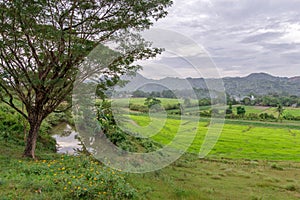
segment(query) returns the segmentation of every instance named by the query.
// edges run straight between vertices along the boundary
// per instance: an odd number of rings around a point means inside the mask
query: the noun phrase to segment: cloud
[[[242,75],[246,75],[253,72],[260,72],[262,71],[276,75],[289,76],[293,76],[300,75],[300,59],[296,59],[300,52],[300,13],[298,9],[300,6],[300,1],[296,0],[283,1],[281,0],[210,0],[175,0],[174,5],[170,10],[169,16],[155,24],[155,28],[169,29],[183,34],[191,38],[207,50],[216,64],[222,76],[230,76]],[[163,63],[185,68],[184,64],[171,59],[160,59]],[[193,56],[193,50],[183,46],[182,50],[188,55]]]
[[[148,60],[137,63],[143,67],[143,72],[139,72],[145,77],[154,79],[158,79],[166,77],[177,77],[181,78],[190,77],[220,77],[216,68],[209,55],[203,56],[194,55],[186,56],[171,56],[167,55],[158,57],[159,59]]]
[[[271,39],[278,38],[279,36],[283,36],[283,33],[277,32],[268,32],[260,34],[259,34],[251,36],[250,36],[246,38],[241,41],[243,43],[260,43],[264,41],[267,41]]]

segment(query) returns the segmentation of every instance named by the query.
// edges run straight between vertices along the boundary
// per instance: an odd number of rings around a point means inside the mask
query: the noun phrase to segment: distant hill
[[[272,93],[295,95],[300,96],[300,77],[294,77],[290,78],[284,77],[276,77],[266,73],[254,73],[244,77],[228,77],[222,78],[226,92],[232,95],[242,95],[240,96],[248,95],[252,93],[262,95]],[[124,77],[124,79],[131,81],[123,88],[119,88],[118,91],[133,91],[138,89],[147,92],[160,91],[168,89],[173,90],[185,90],[188,88],[194,88],[207,89],[207,85],[215,83],[222,80],[220,79],[214,79],[192,78],[182,79],[169,77],[158,80],[148,79],[139,74],[134,77]]]

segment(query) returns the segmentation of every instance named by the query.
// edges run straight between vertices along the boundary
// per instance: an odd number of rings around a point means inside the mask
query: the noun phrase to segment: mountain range
[[[145,92],[159,91],[168,90],[186,90],[189,88],[206,89],[211,88],[215,88],[214,84],[223,85],[227,93],[231,95],[236,95],[243,96],[251,94],[262,95],[273,93],[288,95],[295,95],[300,96],[300,76],[288,78],[289,77],[278,77],[265,73],[253,73],[249,75],[244,77],[227,77],[219,79],[213,78],[203,79],[205,78],[185,78],[187,79],[179,78],[168,77],[161,79],[157,80],[151,79],[146,78],[140,74],[138,74],[134,77],[125,77],[122,79],[130,81],[125,87],[116,89],[119,91],[130,91],[141,90]]]

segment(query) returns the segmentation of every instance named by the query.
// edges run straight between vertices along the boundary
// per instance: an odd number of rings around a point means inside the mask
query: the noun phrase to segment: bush
[[[211,117],[211,112],[206,110],[204,111],[200,111],[200,116],[205,117]]]
[[[272,114],[264,113],[262,113],[259,115],[260,119],[265,120],[275,120],[276,119],[274,115]]]
[[[235,109],[237,109],[237,114],[240,116],[244,117],[244,116],[246,112],[245,107],[239,106]]]
[[[300,116],[296,116],[294,119],[294,120],[299,121],[300,121]]]
[[[210,106],[211,104],[211,100],[209,99],[201,99],[198,101],[198,105],[201,106]]]
[[[144,105],[147,106],[149,109],[157,111],[161,111],[162,109],[161,104],[161,100],[158,99],[153,97],[149,97],[145,100]]]
[[[225,114],[232,114],[233,113],[232,109],[227,108],[225,112],[227,113]]]
[[[250,113],[246,115],[245,118],[251,120],[257,120],[261,118],[257,115],[259,114],[254,113]]]
[[[180,104],[179,103],[177,104],[168,104],[164,105],[164,109],[167,110],[171,110],[180,109]]]
[[[289,114],[286,114],[283,118],[287,120],[291,120],[300,121],[300,116],[295,116],[291,114],[287,113]]]
[[[24,147],[25,143],[24,136],[25,138],[24,132],[24,130],[27,134],[29,130],[29,126],[26,120],[18,113],[13,109],[6,105],[0,103],[0,139],[2,139],[13,144],[22,145]],[[37,149],[43,149],[47,150],[56,151],[56,142],[48,133],[51,127],[52,127],[50,123],[45,120],[42,125],[40,129],[37,141]]]
[[[283,169],[283,168],[274,163],[272,164],[271,165],[272,170],[273,169],[282,171]]]
[[[295,120],[295,117],[294,116],[290,114],[287,114],[283,116],[284,119],[289,120]]]
[[[132,136],[133,133],[129,134],[125,131],[121,129],[117,126],[112,113],[111,106],[110,102],[106,101],[103,101],[98,103],[97,108],[98,120],[101,126],[101,128],[104,133],[111,142],[122,149],[126,151],[133,152],[146,152],[151,151],[157,147],[157,146],[152,140],[148,139],[143,139],[136,137]],[[148,109],[146,106],[134,104],[130,104],[130,107],[137,110],[141,112],[144,109],[148,111]],[[138,135],[138,133],[135,134]]]
[[[286,190],[291,191],[296,191],[297,189],[295,185],[291,184],[287,185],[285,187]]]
[[[179,111],[177,108],[176,110],[172,110],[169,112],[168,113],[172,115],[181,115],[182,113],[182,112],[179,108]]]
[[[16,132],[20,133],[24,131],[24,125],[22,122],[24,121],[24,118],[18,113],[14,110],[8,106],[3,104],[0,104],[0,131]],[[29,126],[28,125],[26,122],[25,125]]]
[[[144,105],[134,104],[130,103],[129,105],[129,109],[133,111],[136,111],[146,113],[150,110],[149,109],[148,107]]]

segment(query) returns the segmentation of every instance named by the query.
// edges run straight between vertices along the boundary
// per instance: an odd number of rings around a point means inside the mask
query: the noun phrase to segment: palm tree
[[[284,109],[282,105],[280,104],[279,103],[276,110],[278,113],[278,117],[277,121],[279,121],[279,118],[282,123],[282,118],[281,117],[284,111]]]

